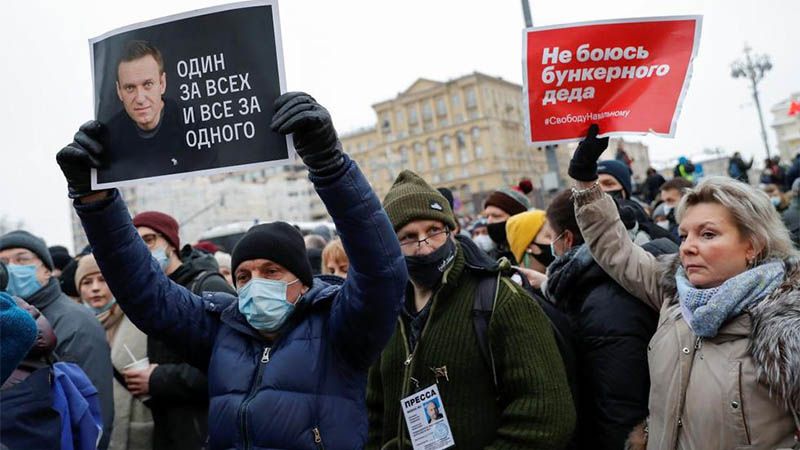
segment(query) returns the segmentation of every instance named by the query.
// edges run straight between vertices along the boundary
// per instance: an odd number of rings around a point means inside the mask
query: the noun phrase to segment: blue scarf
[[[779,260],[771,260],[729,279],[716,288],[702,289],[695,288],[689,281],[683,268],[679,267],[675,275],[681,310],[684,319],[696,335],[702,337],[714,337],[723,323],[764,298],[780,286],[784,279],[785,270],[783,262]]]

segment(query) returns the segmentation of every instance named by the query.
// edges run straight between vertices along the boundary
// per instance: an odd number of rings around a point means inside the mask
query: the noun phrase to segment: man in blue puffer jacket
[[[99,141],[104,126],[94,121],[83,125],[72,143],[56,155],[102,273],[126,315],[144,332],[170,344],[187,356],[192,364],[208,372],[210,401],[209,424],[210,449],[285,449],[362,449],[367,437],[367,418],[364,399],[367,371],[393,333],[407,281],[406,266],[390,222],[358,166],[343,153],[328,112],[306,93],[288,93],[277,99],[271,128],[282,134],[293,133],[296,150],[309,169],[310,178],[333,219],[350,260],[349,278],[340,285],[312,278],[301,235],[286,223],[279,222],[252,227],[233,251],[233,267],[239,298],[219,293],[205,293],[202,298],[167,279],[139,237],[118,190],[91,191],[89,169],[102,163],[105,150]]]

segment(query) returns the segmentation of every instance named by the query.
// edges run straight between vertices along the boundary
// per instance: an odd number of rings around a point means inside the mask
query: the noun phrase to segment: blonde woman
[[[139,330],[127,319],[110,291],[93,255],[89,254],[80,259],[75,275],[75,283],[82,303],[92,310],[105,329],[107,338],[111,349],[111,360],[114,372],[113,392],[114,396],[114,420],[109,450],[151,450],[153,443],[153,419],[149,408],[139,399],[131,394],[125,384],[122,374],[124,367],[132,362],[125,346],[139,359],[147,356],[147,336]]]
[[[573,195],[579,227],[596,261],[622,286],[659,313],[658,327],[647,349],[651,381],[648,422],[636,439],[649,450],[686,449],[763,449],[788,448],[795,444],[795,433],[800,427],[797,418],[800,402],[800,264],[781,219],[767,196],[746,184],[727,178],[709,178],[686,192],[675,210],[682,242],[679,254],[659,260],[629,241],[612,200],[596,184],[596,161],[608,143],[608,138],[597,139],[598,129],[594,124],[570,162],[569,175],[576,180]]]

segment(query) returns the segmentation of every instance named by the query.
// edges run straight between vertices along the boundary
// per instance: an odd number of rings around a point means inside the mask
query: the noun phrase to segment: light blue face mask
[[[8,264],[9,280],[7,290],[9,294],[25,299],[27,299],[43,287],[36,278],[37,265],[20,265]]]
[[[239,310],[245,317],[248,323],[258,331],[273,332],[279,330],[294,311],[295,306],[287,301],[287,287],[299,281],[299,278],[289,283],[259,278],[254,278],[238,290],[238,304]]]
[[[162,272],[165,272],[169,263],[169,259],[166,253],[166,248],[158,248],[158,249],[151,251],[151,255],[157,262],[161,268]]]
[[[116,300],[113,296],[112,298],[106,305],[99,307],[95,307],[91,306],[88,302],[83,304],[89,309],[96,315],[102,314],[103,313],[111,309],[116,303]]]

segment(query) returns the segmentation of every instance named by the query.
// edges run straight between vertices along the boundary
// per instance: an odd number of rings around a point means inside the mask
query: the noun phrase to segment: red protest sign
[[[523,41],[524,75],[528,138],[531,143],[546,144],[583,139],[591,123],[597,123],[604,136],[649,133],[669,137],[674,136],[681,103],[687,89],[691,71],[691,62],[698,51],[702,16],[681,16],[603,21],[530,28],[525,30]]]

